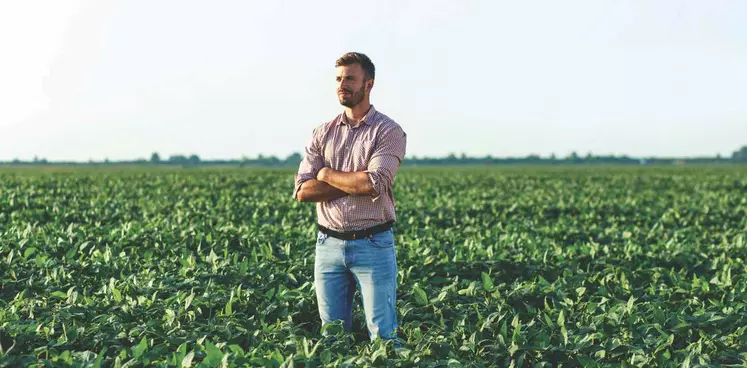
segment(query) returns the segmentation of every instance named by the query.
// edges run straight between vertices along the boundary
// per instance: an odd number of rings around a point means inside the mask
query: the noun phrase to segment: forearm
[[[320,180],[327,183],[333,187],[350,194],[357,195],[374,195],[375,191],[367,172],[343,172],[325,168],[322,173],[318,178]]]
[[[302,202],[325,202],[340,198],[349,194],[348,193],[320,180],[311,179],[304,182],[298,192],[297,195],[298,200]]]

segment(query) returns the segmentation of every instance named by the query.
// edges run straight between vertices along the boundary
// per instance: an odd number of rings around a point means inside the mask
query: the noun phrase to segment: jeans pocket
[[[368,237],[367,238],[371,245],[378,248],[390,248],[394,246],[394,242],[393,231],[389,230],[375,234]]]

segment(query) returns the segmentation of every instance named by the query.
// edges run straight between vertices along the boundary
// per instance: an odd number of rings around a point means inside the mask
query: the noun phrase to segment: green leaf
[[[205,349],[207,354],[203,363],[204,363],[210,366],[218,365],[222,360],[224,355],[222,351],[209,341],[207,341],[205,345]]]
[[[178,346],[176,354],[177,352],[180,361],[184,356],[186,356],[187,350],[187,343],[183,343]],[[176,364],[178,363],[173,363]]]
[[[64,352],[59,355],[59,359],[68,364],[72,364],[72,358],[71,354],[69,350],[65,350]]]
[[[627,310],[630,314],[633,310],[634,303],[636,299],[631,295],[627,302],[627,306],[626,304]]]
[[[413,287],[413,294],[415,298],[416,303],[422,306],[424,306],[428,304],[428,299],[427,295],[423,289],[417,284],[416,283]]]
[[[186,356],[182,359],[181,363],[181,367],[186,368],[188,368],[192,366],[192,362],[194,358],[195,354],[194,351],[190,351],[190,352],[186,354]]]
[[[69,260],[72,260],[75,256],[77,252],[77,249],[74,247],[70,248],[66,254],[65,258]]]
[[[31,248],[27,248],[24,252],[24,259],[28,259],[29,257],[35,253],[36,253],[37,249],[33,247],[29,247]]]
[[[232,353],[236,355],[237,356],[242,357],[247,354],[246,353],[243,348],[242,349],[239,345],[233,344],[228,346]]]
[[[184,305],[185,310],[187,310],[191,304],[195,296],[194,292],[191,292],[189,296],[185,299]]]
[[[586,288],[584,287],[575,288],[579,298],[581,298],[584,294],[586,290]]]
[[[519,346],[514,343],[512,343],[508,350],[509,355],[513,355],[519,350]]]
[[[564,345],[567,345],[568,343],[568,333],[566,328],[563,324],[561,328],[561,333],[564,339]]]
[[[120,291],[116,288],[112,287],[110,290],[110,291],[116,302],[120,302],[122,301],[122,297]]]
[[[522,324],[520,320],[518,315],[516,315],[513,320],[512,323],[512,327],[514,328],[512,336],[512,341],[515,342],[519,341],[520,334],[522,326]]]
[[[59,291],[56,291],[51,294],[54,297],[61,299],[67,299],[67,294],[63,292]]]
[[[143,337],[138,345],[132,348],[132,353],[134,358],[137,359],[141,357],[147,350],[148,349],[148,345],[146,337]]]
[[[382,345],[372,354],[371,359],[371,361],[375,363],[380,359],[382,362],[386,360],[387,352],[386,345]]]
[[[494,287],[494,286],[493,282],[491,278],[487,273],[483,272],[481,274],[482,278],[483,286],[486,291],[492,291]]]
[[[543,315],[545,322],[550,328],[554,328],[555,325],[548,314],[547,313],[543,313]]]

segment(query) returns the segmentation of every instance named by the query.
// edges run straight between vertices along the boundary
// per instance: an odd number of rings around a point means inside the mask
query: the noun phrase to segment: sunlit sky
[[[372,100],[377,109],[397,121],[408,134],[407,156],[485,155],[514,156],[585,153],[648,156],[728,155],[747,142],[747,1],[601,1],[220,1],[23,1],[0,1],[0,162],[13,159],[88,160],[147,158],[155,151],[166,157],[172,154],[197,154],[204,159],[254,157],[258,154],[284,156],[303,149],[314,128],[342,111],[334,92],[334,60],[348,50],[369,54],[378,69]]]

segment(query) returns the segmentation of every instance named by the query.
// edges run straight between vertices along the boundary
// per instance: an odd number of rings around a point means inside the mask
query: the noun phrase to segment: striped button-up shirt
[[[304,181],[316,178],[318,172],[325,166],[337,171],[350,172],[363,171],[367,173],[376,193],[375,195],[348,195],[331,201],[316,203],[316,209],[319,225],[338,231],[346,231],[363,229],[382,223],[396,220],[392,189],[395,175],[406,151],[406,134],[397,123],[371,106],[368,112],[357,126],[350,126],[344,112],[331,121],[314,128],[311,139],[305,148],[305,154],[295,179],[294,199]]]

